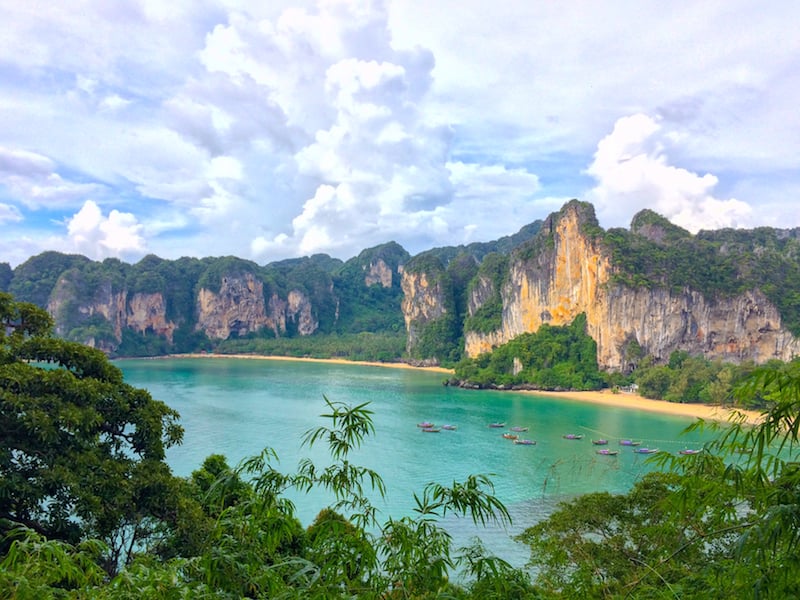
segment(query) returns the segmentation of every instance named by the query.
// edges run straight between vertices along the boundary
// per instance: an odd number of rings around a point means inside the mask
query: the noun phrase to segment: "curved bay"
[[[370,402],[376,432],[352,458],[352,462],[377,470],[388,487],[385,501],[372,497],[384,518],[411,515],[414,493],[421,494],[426,483],[435,482],[447,485],[473,474],[491,474],[497,497],[508,506],[515,520],[512,534],[544,516],[557,500],[592,491],[625,492],[641,474],[652,468],[644,456],[622,447],[618,456],[598,456],[590,439],[607,438],[615,449],[619,438],[641,439],[644,445],[675,453],[685,447],[701,447],[700,434],[681,435],[692,419],[512,392],[474,391],[442,386],[444,375],[427,371],[317,362],[210,358],[173,358],[152,360],[134,359],[117,361],[128,383],[149,390],[153,396],[179,411],[185,431],[184,444],[168,451],[167,460],[177,475],[189,475],[211,453],[224,454],[231,465],[270,446],[281,460],[275,467],[284,472],[293,472],[301,458],[310,458],[322,467],[330,462],[323,443],[312,449],[301,446],[304,432],[329,423],[319,416],[326,411],[323,394],[332,401],[353,404]],[[305,526],[330,499],[320,494],[291,496]],[[512,426],[530,427],[520,437],[536,440],[536,446],[516,445],[501,436]],[[426,420],[438,424],[455,424],[458,430],[424,434],[416,424]],[[581,440],[563,439],[565,433],[584,434]],[[490,422],[506,422],[506,429],[488,428]],[[455,526],[465,535],[472,531],[471,524]]]

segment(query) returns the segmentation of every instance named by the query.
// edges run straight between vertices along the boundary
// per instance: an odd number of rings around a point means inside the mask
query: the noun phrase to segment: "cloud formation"
[[[0,185],[4,186],[12,197],[27,207],[34,209],[46,206],[62,205],[70,206],[87,195],[99,192],[103,187],[93,183],[86,184],[66,180],[55,171],[55,164],[48,157],[32,152],[0,147]],[[19,210],[14,210],[15,214],[19,214]]]
[[[599,219],[612,223],[619,223],[645,206],[666,217],[676,224],[692,232],[707,229],[750,226],[754,220],[752,206],[735,198],[725,199],[716,198],[713,193],[719,179],[711,174],[699,175],[686,169],[670,165],[665,149],[670,136],[655,119],[642,113],[619,119],[610,134],[600,141],[587,173],[597,179],[597,186],[588,192],[587,199],[594,203]]]
[[[141,226],[132,214],[111,210],[107,216],[103,215],[98,205],[89,199],[78,212],[66,223],[68,235],[68,245],[72,247],[73,251],[94,259],[100,260],[108,256],[121,257],[127,257],[131,255],[141,255],[145,250],[145,243],[141,235]]]
[[[489,240],[509,234],[576,197],[594,202],[602,226],[627,226],[634,213],[648,207],[690,229],[763,225],[800,226],[793,200],[800,191],[800,127],[794,100],[800,87],[800,39],[790,27],[800,18],[800,5],[788,4],[773,12],[740,0],[723,5],[707,0],[677,9],[653,2],[625,8],[580,2],[496,4],[489,10],[478,0],[433,3],[420,0],[279,0],[261,4],[234,0],[116,3],[81,0],[78,5],[40,10],[26,5],[0,6],[8,34],[0,49],[0,260],[16,264],[45,249],[59,249],[135,259],[150,251],[166,258],[232,254],[263,262],[318,252],[346,259],[371,246],[395,239],[413,253],[435,246]]]

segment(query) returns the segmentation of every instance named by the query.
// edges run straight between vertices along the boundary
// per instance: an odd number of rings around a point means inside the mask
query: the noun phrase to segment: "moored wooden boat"
[[[501,435],[503,438],[513,440],[517,440],[519,436],[515,434],[511,433],[505,433]]]
[[[642,441],[636,441],[629,439],[621,439],[619,442],[620,445],[625,446],[637,446],[641,445]]]
[[[698,454],[702,451],[698,449],[691,449],[687,448],[682,450],[681,451],[680,449],[679,454],[684,455],[691,455]]]
[[[608,440],[606,439],[602,439],[594,440],[593,438],[592,443],[592,444],[597,445],[606,445],[608,444]]]
[[[514,439],[514,444],[521,445],[535,445],[536,441],[535,440],[527,439],[516,439],[515,441]]]
[[[634,448],[633,452],[637,453],[642,454],[651,454],[659,452],[659,449],[655,448],[649,448],[644,447],[640,448]]]
[[[457,429],[457,426],[452,424],[443,424],[441,427],[442,429],[447,430],[453,431]]]
[[[493,422],[488,425],[488,427],[493,428],[501,428],[505,427],[505,422]]]
[[[580,440],[584,437],[583,434],[565,434],[562,436],[564,439],[575,440]]]
[[[441,430],[441,428],[433,427],[429,427],[425,428],[422,428],[422,432],[429,433],[439,433]]]
[[[526,432],[530,429],[527,427],[518,426],[514,426],[510,428],[511,431],[518,432]]]
[[[596,450],[596,454],[611,456],[615,456],[619,454],[619,450],[614,450],[606,448]]]
[[[417,427],[424,428],[429,428],[434,427],[434,423],[428,421],[424,421],[417,424]]]

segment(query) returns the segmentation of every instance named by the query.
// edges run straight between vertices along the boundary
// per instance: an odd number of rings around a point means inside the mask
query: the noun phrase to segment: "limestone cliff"
[[[238,336],[243,336],[267,326],[277,330],[277,326],[268,320],[263,290],[263,283],[249,273],[242,276],[234,276],[222,277],[219,293],[202,287],[198,292],[196,303],[197,317],[196,330],[203,330],[210,339],[227,339],[232,333]]]
[[[109,279],[88,285],[83,274],[75,269],[64,273],[56,282],[46,308],[54,318],[56,334],[114,354],[123,342],[123,335],[126,330],[163,339],[170,347],[174,341],[174,334],[180,325],[167,317],[167,300],[162,292],[129,294],[125,289],[116,290]],[[265,303],[263,283],[252,275],[223,276],[219,293],[201,287],[196,296],[196,315],[183,315],[183,323],[194,323],[194,331],[202,331],[211,340],[223,340],[233,335],[242,336],[265,327],[271,329],[275,336],[285,336],[288,327],[300,335],[310,335],[320,327],[308,297],[301,291],[291,290],[284,299],[273,293]]]
[[[293,323],[299,335],[309,335],[318,329],[318,321],[314,318],[309,300],[302,292],[295,290],[289,292],[286,301],[275,294],[265,303],[263,283],[250,274],[224,277],[218,294],[202,287],[197,294],[197,319],[196,330],[202,330],[211,339],[227,339],[232,335],[243,336],[266,327],[272,330],[276,336],[282,336],[287,330],[287,322]]]
[[[128,301],[125,321],[125,325],[141,334],[150,331],[165,338],[171,345],[173,341],[173,335],[177,325],[166,317],[167,310],[165,298],[161,292],[155,293],[134,293]]]
[[[365,268],[366,271],[364,280],[364,284],[368,287],[379,283],[383,288],[392,288],[392,269],[382,258],[378,258],[371,262],[368,269]]]
[[[319,323],[313,314],[311,304],[308,298],[301,292],[297,290],[291,290],[288,295],[286,308],[284,313],[286,318],[295,324],[298,334],[303,335],[310,335],[318,329]]]
[[[113,351],[121,340],[122,329],[125,325],[125,291],[114,290],[110,281],[102,281],[87,294],[87,284],[79,271],[71,270],[66,272],[58,279],[49,299],[46,309],[54,320],[56,334],[60,336],[69,335],[84,344],[108,352]],[[99,318],[107,325],[104,329],[96,326]],[[93,328],[85,324],[96,324]],[[78,302],[76,298],[85,298]]]
[[[78,293],[71,274],[66,274],[59,279],[48,303],[47,310],[54,318],[57,335],[68,337],[92,347],[96,347],[106,352],[114,352],[121,342],[124,328],[129,328],[141,334],[149,332],[166,339],[168,343],[172,343],[176,324],[166,318],[166,304],[162,293],[135,293],[126,301],[127,292],[113,290],[111,283],[106,280],[100,283],[88,300],[81,301],[75,300],[86,295]],[[106,327],[98,326],[104,322]]]
[[[597,341],[599,367],[611,370],[625,370],[625,346],[635,339],[645,353],[665,361],[673,350],[682,350],[709,358],[737,362],[748,359],[763,362],[770,359],[788,360],[800,353],[800,341],[784,328],[777,308],[757,289],[731,297],[706,298],[698,292],[687,289],[679,291],[655,288],[633,288],[613,282],[614,264],[600,237],[592,234],[597,229],[593,210],[588,204],[572,202],[547,220],[536,242],[512,255],[507,281],[502,290],[502,327],[491,333],[467,332],[465,340],[465,352],[473,357],[522,333],[534,332],[544,323],[563,325],[570,323],[579,313],[586,313],[588,333]],[[470,300],[469,311],[476,311],[486,293],[477,292]]]
[[[401,287],[403,292],[402,309],[405,319],[407,334],[407,351],[410,355],[414,355],[414,349],[418,343],[420,335],[426,325],[446,314],[446,308],[448,301],[441,276],[426,272],[411,271],[407,269],[402,272]]]

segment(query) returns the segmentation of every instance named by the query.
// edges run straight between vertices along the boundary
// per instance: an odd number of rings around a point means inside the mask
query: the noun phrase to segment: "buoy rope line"
[[[578,426],[582,429],[596,433],[603,439],[619,441],[618,440],[628,439],[638,441],[642,441],[653,442],[661,444],[675,444],[687,446],[691,445],[696,446],[702,446],[703,442],[680,440],[664,440],[648,438],[628,437],[620,437],[611,435],[601,431],[584,426]]]

